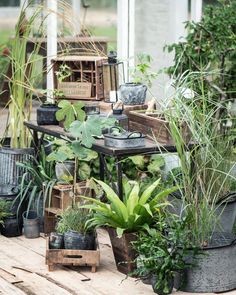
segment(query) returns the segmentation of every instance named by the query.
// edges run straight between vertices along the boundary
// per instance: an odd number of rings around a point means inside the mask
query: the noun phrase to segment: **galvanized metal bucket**
[[[0,148],[0,184],[5,184],[13,186],[18,186],[19,184],[19,180],[22,175],[24,172],[24,170],[16,165],[17,162],[23,163],[24,162],[33,162],[34,158],[34,148],[16,149],[5,147],[1,147],[3,148]]]
[[[203,255],[197,256],[196,260],[197,266],[191,268],[186,270],[184,275],[186,283],[181,288],[182,291],[191,292],[191,293],[200,292],[223,292],[235,289],[236,287],[236,237],[234,234],[224,233],[215,233],[213,237],[212,242],[209,247],[203,249]]]

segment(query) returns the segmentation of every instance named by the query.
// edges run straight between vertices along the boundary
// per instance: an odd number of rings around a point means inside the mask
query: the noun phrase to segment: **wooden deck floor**
[[[86,295],[137,295],[146,294],[144,295],[154,294],[151,287],[135,280],[131,278],[125,279],[125,275],[119,273],[116,269],[108,235],[105,231],[99,231],[99,241],[101,252],[101,264],[96,273],[91,273],[89,268],[69,267],[56,267],[53,272],[49,272],[45,263],[45,251],[46,245],[44,237],[30,240],[23,237],[9,238],[0,235],[0,294],[9,295],[20,295],[27,294],[32,295],[36,294],[43,295],[67,295],[71,294]],[[181,292],[172,292],[177,295],[190,294]],[[232,291],[224,294],[236,295],[236,291]]]

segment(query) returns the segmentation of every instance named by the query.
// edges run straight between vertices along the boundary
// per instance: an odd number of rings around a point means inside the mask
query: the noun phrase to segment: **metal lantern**
[[[104,98],[106,102],[109,102],[114,103],[118,101],[119,97],[119,85],[124,83],[124,63],[120,61],[117,60],[117,53],[114,51],[110,51],[108,55],[108,62],[104,64],[103,65],[104,88]]]

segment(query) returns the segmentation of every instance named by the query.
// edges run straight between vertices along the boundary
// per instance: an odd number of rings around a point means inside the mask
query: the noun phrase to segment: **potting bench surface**
[[[109,171],[107,168],[105,156],[111,156],[115,158],[116,167],[117,173],[117,187],[113,184],[113,189],[117,190],[118,195],[122,199],[123,194],[122,179],[122,159],[129,156],[135,155],[139,155],[170,152],[176,152],[176,147],[171,144],[161,144],[155,141],[149,139],[145,139],[145,146],[133,148],[123,148],[109,147],[104,145],[104,139],[99,139],[93,144],[92,149],[98,153],[100,158],[100,179],[104,181],[105,175],[108,176],[108,179],[112,179]],[[60,138],[67,137],[73,140],[73,138],[69,133],[64,131],[63,127],[52,125],[40,126],[34,121],[31,121],[23,123],[32,131],[34,140],[34,142],[37,149],[40,145],[39,132],[43,135],[46,134],[56,137]],[[192,148],[193,144],[189,144],[186,148],[188,149]]]
[[[28,294],[33,295],[50,295],[54,294],[59,295],[67,295],[71,294],[86,295],[148,295],[154,294],[152,290],[151,286],[138,282],[132,278],[126,278],[126,276],[116,270],[115,264],[108,234],[103,230],[99,230],[98,237],[101,253],[101,262],[96,273],[91,273],[89,267],[67,267],[57,266],[53,272],[49,272],[45,263],[46,243],[44,236],[36,239],[27,239],[22,236],[13,238],[6,238],[0,234],[0,243],[1,247],[0,256],[0,294],[7,295],[24,295]],[[191,294],[183,292],[173,292],[173,294],[180,295]],[[236,295],[236,291],[232,291],[223,294],[232,295]],[[214,293],[206,293],[210,295]]]

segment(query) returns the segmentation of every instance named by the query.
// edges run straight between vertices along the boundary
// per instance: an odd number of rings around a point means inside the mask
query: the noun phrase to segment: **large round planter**
[[[184,274],[185,278],[185,282],[181,288],[182,291],[191,292],[191,293],[200,292],[223,292],[235,289],[236,287],[236,236],[232,234],[226,233],[215,233],[211,245],[207,248],[202,249],[203,254],[199,255],[193,260],[196,262],[196,266],[185,270]],[[193,262],[190,257],[187,262]]]
[[[56,119],[56,112],[60,109],[58,106],[54,105],[46,104],[44,104],[37,108],[37,124],[40,125],[58,125],[59,123]]]
[[[132,83],[127,83],[122,85],[121,85],[119,91],[120,89],[120,98],[122,102],[126,105],[139,105],[144,104],[146,98],[147,86],[142,84]]]
[[[74,177],[75,163],[75,161],[66,161],[62,162],[57,162],[55,166],[55,171],[57,179],[60,180],[64,181],[70,179],[72,177]]]
[[[171,294],[174,286],[174,280],[172,277],[168,282],[168,292],[165,292],[161,289],[156,287],[157,277],[154,275],[153,274],[151,281],[152,286],[154,293],[158,294],[159,295],[166,295]]]
[[[64,243],[65,249],[69,249],[88,250],[94,250],[95,244],[95,237],[94,233],[81,234],[81,233],[72,230],[68,230],[64,235]]]
[[[30,239],[34,238],[38,238],[40,235],[40,221],[36,211],[25,211],[23,214],[23,218],[24,234],[26,238],[30,238]]]
[[[3,148],[0,148],[0,184],[5,184],[13,186],[18,186],[20,181],[20,179],[24,172],[24,169],[21,168],[16,165],[17,162],[21,162],[21,163],[25,162],[30,163],[28,162],[33,162],[35,153],[33,148],[30,148],[16,149],[5,147],[1,147]]]
[[[231,233],[233,232],[234,225],[236,218],[236,193],[232,193],[226,196],[224,201],[220,203],[216,210],[216,216],[219,216],[219,224],[217,227],[217,231],[219,231]]]
[[[131,242],[135,241],[138,237],[133,233],[125,233],[119,238],[117,235],[116,230],[112,228],[107,228],[110,238],[112,247],[115,260],[118,271],[119,271],[125,274],[132,273],[136,268],[135,258],[137,257],[137,253],[136,252],[132,247],[132,246]]]

